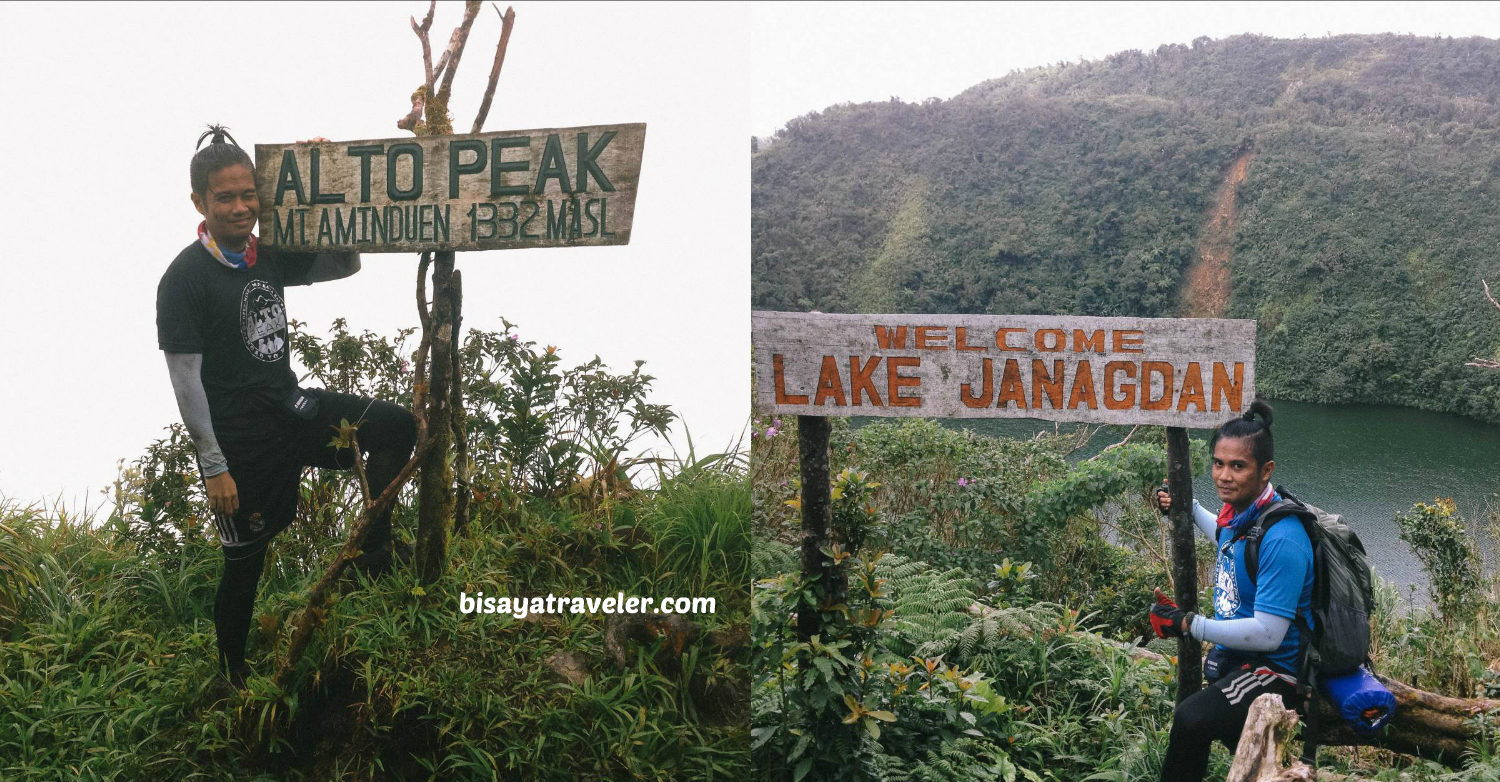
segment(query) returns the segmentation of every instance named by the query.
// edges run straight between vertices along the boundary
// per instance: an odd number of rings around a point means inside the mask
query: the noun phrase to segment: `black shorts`
[[[266,437],[249,448],[224,447],[230,475],[235,480],[240,507],[231,519],[214,519],[226,557],[234,560],[255,554],[295,519],[302,470],[309,466],[331,469],[353,469],[355,459],[351,449],[331,447],[342,419],[359,425],[357,436],[361,449],[367,452],[386,442],[410,442],[413,425],[410,411],[392,403],[319,389],[305,389],[316,403],[317,411],[305,420],[288,410],[279,419],[266,421]],[[246,452],[262,454],[254,459],[242,455]]]

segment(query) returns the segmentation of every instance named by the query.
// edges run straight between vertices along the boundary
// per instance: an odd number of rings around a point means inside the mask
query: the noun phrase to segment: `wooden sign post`
[[[800,553],[801,568],[805,577],[816,577],[820,580],[814,594],[827,595],[836,570],[833,561],[822,552],[827,545],[832,512],[829,449],[830,422],[826,417],[799,415],[798,420],[802,534]],[[797,626],[799,639],[805,641],[821,633],[821,611],[800,611]]]
[[[785,313],[764,311],[751,314],[757,402],[774,413],[799,415],[803,528],[802,565],[804,577],[820,576],[833,568],[826,554],[829,504],[827,416],[904,416],[946,418],[1020,418],[1117,424],[1152,424],[1168,426],[1170,491],[1175,499],[1192,497],[1186,428],[1213,428],[1243,411],[1254,398],[1254,320],[1116,318],[1049,316]],[[1187,611],[1197,610],[1197,585],[1190,505],[1181,501],[1173,503],[1173,572],[1177,602]],[[1179,645],[1179,700],[1201,686],[1201,651],[1198,643],[1183,638]],[[817,628],[799,616],[799,635]]]
[[[1195,540],[1191,504],[1184,502],[1173,502],[1170,513],[1172,565],[1174,599],[1184,610],[1197,612],[1198,587]],[[1192,479],[1187,428],[1173,426],[1166,429],[1168,457],[1168,490],[1171,498],[1192,498]],[[1189,637],[1179,638],[1177,704],[1201,689],[1202,675],[1201,645]]]
[[[645,124],[628,124],[334,142],[256,145],[256,177],[264,244],[300,251],[358,251],[364,253],[483,250],[628,244],[645,137]]]
[[[630,239],[646,129],[643,123],[478,133],[482,115],[471,134],[256,145],[256,181],[263,244],[297,252],[424,253],[420,274],[425,280],[428,253],[434,253],[432,309],[420,301],[424,335],[431,327],[431,389],[426,420],[432,439],[420,478],[417,565],[424,583],[435,581],[445,566],[448,519],[460,528],[466,517],[465,487],[455,495],[448,451],[455,439],[464,451],[460,358],[462,275],[454,268],[456,251],[628,244]],[[489,87],[492,93],[504,45],[503,39]],[[465,31],[479,5],[467,9]],[[459,453],[458,473],[462,485],[465,466]]]

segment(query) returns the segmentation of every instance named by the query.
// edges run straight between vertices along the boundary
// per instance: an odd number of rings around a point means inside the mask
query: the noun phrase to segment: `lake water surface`
[[[1432,502],[1436,497],[1453,498],[1462,517],[1475,527],[1500,504],[1500,427],[1457,416],[1389,406],[1329,405],[1273,400],[1276,465],[1273,481],[1312,504],[1343,515],[1360,536],[1380,578],[1397,584],[1404,598],[1414,593],[1417,605],[1427,605],[1426,578],[1412,550],[1399,536],[1394,517],[1418,502]],[[943,425],[993,435],[1024,437],[1054,428],[1051,422],[1023,419],[948,420]],[[1216,509],[1219,504],[1210,479],[1201,472],[1195,477],[1195,495],[1203,505]],[[1492,539],[1480,533],[1473,541],[1490,563],[1495,562]],[[1105,432],[1095,436],[1093,452],[1112,442]],[[1192,430],[1191,437],[1206,439],[1212,432]]]

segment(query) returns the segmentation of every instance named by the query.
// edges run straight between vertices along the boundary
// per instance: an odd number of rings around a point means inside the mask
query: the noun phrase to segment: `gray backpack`
[[[1356,533],[1338,516],[1303,502],[1278,485],[1277,490],[1282,499],[1263,509],[1258,520],[1244,536],[1246,540],[1245,559],[1247,574],[1253,583],[1258,573],[1259,544],[1267,529],[1283,519],[1294,518],[1300,520],[1312,544],[1314,579],[1311,601],[1313,627],[1299,612],[1294,621],[1311,642],[1304,648],[1305,662],[1299,666],[1298,677],[1306,685],[1309,673],[1322,677],[1351,673],[1369,660],[1370,624],[1374,601],[1371,571],[1365,549]]]

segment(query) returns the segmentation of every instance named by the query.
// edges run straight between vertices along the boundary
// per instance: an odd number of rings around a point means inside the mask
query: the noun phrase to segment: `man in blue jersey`
[[[1183,611],[1161,593],[1150,610],[1150,622],[1159,637],[1189,637],[1214,644],[1204,668],[1209,685],[1181,702],[1176,709],[1161,778],[1165,782],[1195,782],[1204,778],[1212,741],[1219,738],[1233,753],[1252,702],[1262,693],[1280,694],[1290,708],[1296,705],[1294,698],[1301,650],[1308,640],[1293,621],[1299,614],[1310,622],[1314,551],[1301,523],[1275,524],[1266,529],[1259,548],[1257,573],[1252,581],[1245,562],[1246,534],[1254,527],[1262,509],[1281,498],[1270,481],[1275,466],[1271,431],[1272,409],[1257,398],[1245,414],[1222,425],[1210,441],[1213,480],[1223,506],[1217,516],[1194,501],[1194,523],[1218,545],[1214,594],[1215,619]],[[1162,510],[1170,510],[1172,499],[1164,490],[1157,493]]]

